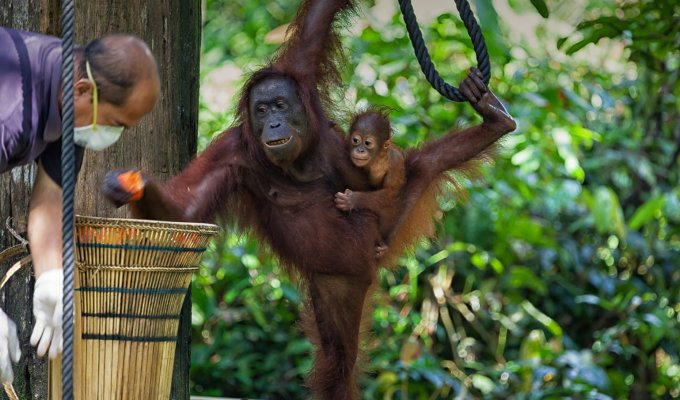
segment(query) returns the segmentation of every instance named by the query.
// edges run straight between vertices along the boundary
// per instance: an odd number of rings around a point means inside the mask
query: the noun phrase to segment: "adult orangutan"
[[[299,274],[307,296],[304,330],[316,347],[315,360],[307,383],[318,399],[358,399],[358,392],[354,374],[367,294],[375,281],[377,268],[374,245],[380,238],[377,216],[369,211],[342,212],[334,205],[334,194],[348,188],[358,191],[371,191],[368,175],[350,162],[344,138],[327,115],[330,105],[328,93],[338,82],[339,37],[332,25],[337,15],[350,11],[355,3],[350,0],[304,0],[292,26],[292,37],[269,66],[254,73],[244,86],[238,108],[238,122],[223,133],[181,173],[163,184],[146,177],[135,181],[136,173],[113,171],[105,177],[104,192],[116,204],[128,203],[137,217],[165,220],[212,222],[219,218],[222,222],[236,221],[241,229],[251,232],[267,244],[286,270]],[[502,136],[514,129],[515,124],[498,100],[481,81],[476,73],[471,73],[459,87],[483,119],[482,124],[425,144],[422,148],[406,152],[406,182],[394,207],[398,216],[395,234],[387,255],[399,253],[418,236],[431,233],[435,196],[446,171],[463,168],[467,161],[477,157]]]

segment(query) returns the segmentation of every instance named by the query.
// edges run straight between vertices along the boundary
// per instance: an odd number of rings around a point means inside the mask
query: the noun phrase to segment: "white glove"
[[[16,325],[14,323],[1,309],[0,312],[0,383],[11,383],[13,380],[12,360],[15,363],[19,361],[21,354],[19,342],[17,335]]]
[[[33,302],[33,312],[35,319],[35,325],[30,340],[30,344],[37,347],[37,355],[41,356],[45,355],[49,347],[49,358],[53,359],[62,352],[63,344],[62,334],[63,296],[63,269],[53,269],[45,272],[36,280]]]

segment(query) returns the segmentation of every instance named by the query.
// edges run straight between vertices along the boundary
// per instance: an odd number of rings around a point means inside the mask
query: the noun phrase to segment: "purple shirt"
[[[27,164],[47,154],[56,159],[49,160],[41,159],[49,175],[58,183],[61,179],[60,162],[61,117],[59,107],[59,91],[61,80],[61,40],[55,37],[0,27],[0,174],[16,166]],[[82,161],[82,148],[79,157]]]

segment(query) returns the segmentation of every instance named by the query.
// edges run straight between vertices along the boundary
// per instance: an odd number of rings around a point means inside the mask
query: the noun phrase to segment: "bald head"
[[[96,114],[97,123],[104,125],[130,127],[135,125],[152,110],[160,92],[160,82],[157,64],[147,45],[139,38],[129,35],[115,34],[96,39],[84,47],[77,48],[74,53],[74,61],[76,68],[75,99],[76,127],[91,124]],[[96,85],[98,95],[97,114],[94,113],[94,89]],[[89,80],[86,70],[86,64],[89,64],[94,82]]]
[[[144,81],[160,86],[157,65],[155,60],[147,45],[140,39],[134,36],[119,34],[113,34],[92,41],[78,51],[80,56],[77,61],[79,78],[86,78],[86,72],[85,63],[88,62],[100,93],[100,100],[118,106],[124,105],[134,90],[137,84]]]

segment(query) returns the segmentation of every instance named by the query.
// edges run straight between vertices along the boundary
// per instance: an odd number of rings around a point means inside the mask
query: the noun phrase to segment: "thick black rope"
[[[62,400],[73,400],[73,356],[74,316],[73,295],[74,287],[74,219],[75,171],[75,147],[73,138],[74,124],[74,83],[73,46],[75,15],[75,9],[74,0],[62,0],[62,94],[62,158],[61,162],[62,174],[63,202],[62,229],[63,251],[63,271],[64,275],[63,290],[63,341],[62,368]]]
[[[457,88],[450,85],[444,81],[436,70],[432,62],[428,51],[426,47],[410,0],[399,0],[400,6],[408,32],[411,41],[421,68],[429,83],[441,94],[448,99],[460,102],[467,101],[467,99]],[[488,84],[490,79],[490,67],[489,58],[485,41],[467,0],[455,0],[456,7],[472,40],[479,68],[483,75],[483,79],[484,83]]]

